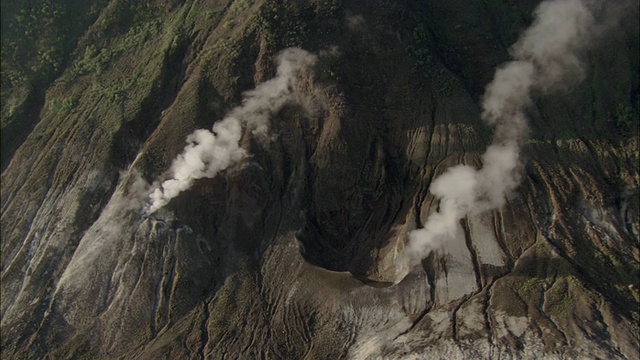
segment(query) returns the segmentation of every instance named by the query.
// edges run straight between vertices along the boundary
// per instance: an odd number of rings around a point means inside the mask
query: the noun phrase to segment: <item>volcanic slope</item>
[[[37,0],[2,2],[1,358],[269,359],[486,358],[639,358],[640,216],[638,160],[639,31],[637,2],[611,1],[594,10],[597,34],[581,54],[585,77],[551,94],[534,93],[526,113],[531,127],[523,147],[523,180],[502,208],[464,217],[451,240],[430,254],[398,283],[399,259],[411,231],[421,227],[440,204],[428,190],[433,179],[455,164],[482,165],[482,155],[492,140],[494,130],[481,120],[482,93],[500,65],[512,59],[508,49],[533,22],[537,1],[451,1],[261,0],[145,1],[95,0],[82,2]],[[244,93],[277,76],[277,54],[294,46],[317,58],[295,75],[289,100],[268,114],[269,136],[259,136],[248,127],[238,142],[247,154],[214,177],[199,179],[153,215],[145,212],[152,189],[171,177],[171,166],[194,129],[208,129],[243,102]]]

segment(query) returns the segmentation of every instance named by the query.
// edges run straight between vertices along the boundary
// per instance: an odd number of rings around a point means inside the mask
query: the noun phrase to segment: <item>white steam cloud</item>
[[[583,74],[578,55],[593,35],[594,19],[586,5],[580,0],[554,0],[542,2],[536,10],[534,22],[511,48],[511,54],[514,59],[497,69],[493,81],[487,86],[483,99],[482,119],[496,128],[493,142],[482,156],[483,166],[480,170],[463,164],[450,168],[431,183],[430,192],[441,201],[439,209],[427,218],[423,228],[410,232],[404,260],[412,267],[454,235],[461,219],[466,216],[501,207],[508,195],[514,191],[521,181],[523,167],[520,158],[520,148],[528,133],[527,119],[524,111],[531,102],[531,92],[546,92],[570,81],[580,80]]]
[[[182,192],[190,188],[195,180],[202,178],[213,178],[220,172],[247,156],[246,152],[239,144],[243,131],[243,126],[252,129],[253,134],[261,137],[266,138],[269,126],[269,118],[288,102],[292,101],[295,97],[298,76],[301,70],[310,66],[317,60],[315,56],[299,48],[289,48],[279,54],[277,72],[276,77],[259,85],[254,89],[245,93],[243,103],[228,113],[225,118],[215,124],[212,131],[200,128],[187,137],[187,145],[182,153],[173,162],[171,168],[172,178],[165,181],[150,194],[150,203],[145,211],[149,214],[154,213]]]

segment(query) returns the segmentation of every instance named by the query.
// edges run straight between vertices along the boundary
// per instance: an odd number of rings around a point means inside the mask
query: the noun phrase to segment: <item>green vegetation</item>
[[[432,53],[429,48],[431,41],[428,30],[424,25],[420,24],[413,29],[413,44],[408,46],[407,50],[410,55],[416,58],[416,62],[415,69],[419,69],[429,67],[434,65],[434,58]]]
[[[90,89],[112,102],[121,103],[132,88],[155,77],[151,73],[161,69],[164,52],[171,44],[168,40],[161,52],[152,56],[150,61],[137,70],[119,67],[115,73],[110,71],[117,61],[127,62],[122,58],[140,52],[152,40],[166,32],[159,8],[155,5],[144,3],[140,4],[123,1],[108,2],[96,0],[76,6],[68,3],[40,0],[32,4],[18,3],[10,14],[3,14],[3,20],[9,20],[3,25],[2,48],[2,105],[20,103],[16,96],[33,99],[31,93],[43,91],[58,77],[53,87],[59,89],[47,96],[46,110],[51,111],[60,121],[78,107],[83,95],[69,88],[81,76],[90,75],[93,84]],[[2,125],[4,130],[10,123],[14,127],[24,119],[12,116],[13,111],[2,111]],[[65,69],[64,76],[59,77]],[[108,76],[102,76],[108,71]]]
[[[277,49],[294,46],[301,46],[307,38],[308,34],[308,24],[296,13],[300,10],[284,2],[278,1],[272,1],[262,7],[257,18],[258,29],[265,38],[270,48],[275,48]]]
[[[104,1],[89,1],[77,4],[47,0],[38,0],[29,2],[18,2],[7,6],[7,14],[3,3],[2,67],[2,83],[3,93],[13,88],[38,83],[46,83],[52,80],[65,67],[76,40],[97,14],[100,6]]]
[[[8,34],[3,34],[2,40],[3,70],[6,64],[13,64],[6,71],[11,86],[19,86],[31,78],[37,78],[50,77],[52,73],[59,71],[64,61],[64,33],[59,29],[64,13],[62,6],[48,1],[44,1],[36,6],[24,6],[18,10],[8,26]],[[5,70],[2,75],[5,77]],[[8,62],[4,61],[5,57]]]
[[[100,33],[112,31],[118,26],[123,27],[129,26],[127,31],[113,43],[106,43],[103,41],[98,41],[98,46],[93,43],[88,44],[84,49],[84,53],[80,56],[78,61],[73,66],[72,71],[75,76],[79,76],[92,73],[99,74],[108,69],[114,59],[126,52],[135,50],[144,44],[148,40],[157,36],[162,32],[162,24],[157,14],[157,9],[149,6],[141,6],[138,8],[130,8],[126,9],[121,6],[114,6],[98,23],[98,27],[96,31]],[[130,24],[122,24],[124,18],[130,18]]]
[[[326,41],[327,37],[336,36],[334,25],[331,20],[336,18],[340,10],[340,0],[324,0],[312,3],[288,1],[270,1],[262,6],[256,20],[259,33],[264,37],[270,49],[277,51],[286,47],[310,45],[319,41],[319,37]]]
[[[570,292],[569,286],[577,286],[578,282],[573,269],[569,262],[562,258],[551,255],[546,245],[542,244],[537,244],[531,249],[535,252],[524,255],[526,263],[524,270],[521,274],[521,280],[513,283],[513,291],[518,294],[519,298],[526,302],[531,302],[540,306],[545,306],[542,310],[551,314],[565,317],[571,314],[575,306],[573,296]]]
[[[561,280],[556,283],[548,290],[547,297],[547,304],[550,314],[563,318],[569,317],[572,313],[575,306],[575,300],[570,288],[570,283],[575,278],[569,277],[567,281]]]
[[[228,20],[230,21],[226,21],[223,25],[223,28],[227,30],[232,29],[235,25],[235,21],[233,20]]]
[[[626,104],[618,104],[615,108],[612,115],[615,127],[619,133],[623,136],[630,136],[633,129],[634,121],[637,125],[638,119],[638,112],[636,111],[630,106]]]
[[[579,138],[580,137],[575,129],[570,128],[566,128],[561,131],[560,130],[556,137],[557,140],[574,140]]]
[[[448,73],[442,64],[437,60],[437,56],[433,54],[434,44],[431,38],[428,29],[422,24],[420,24],[413,29],[413,39],[412,44],[407,47],[408,54],[416,60],[413,69],[414,73],[424,82],[431,83],[436,91],[443,95],[450,95],[458,85],[458,82],[452,74]]]
[[[521,283],[519,287],[515,290],[522,299],[532,299],[540,297],[544,290],[544,283],[545,283],[544,279],[532,277]]]
[[[421,8],[410,9],[406,3],[387,0],[381,1],[382,9],[388,12],[391,17],[403,23],[413,24],[406,50],[407,54],[414,59],[413,71],[422,88],[430,84],[437,92],[443,95],[450,95],[454,89],[458,86],[458,81],[453,75],[448,72],[439,59],[439,50],[435,40],[432,36],[429,29],[425,24]],[[404,30],[399,28],[398,31]]]
[[[61,99],[63,100],[57,99],[52,100],[50,104],[50,108],[55,112],[57,112],[59,117],[64,117],[71,113],[79,104],[79,99],[76,95]]]
[[[525,9],[530,5],[518,2],[503,0],[487,0],[482,3],[486,8],[488,13],[492,15],[492,23],[499,31],[492,34],[485,34],[486,39],[492,41],[497,41],[505,48],[511,46],[518,38],[522,30],[527,24],[531,22],[531,9]]]
[[[400,1],[394,0],[380,0],[380,5],[383,10],[391,14],[398,19],[402,19],[403,17],[407,15],[408,11],[409,11],[406,3]]]
[[[255,0],[234,0],[229,10],[231,14],[239,14],[244,12],[250,8],[253,4]]]

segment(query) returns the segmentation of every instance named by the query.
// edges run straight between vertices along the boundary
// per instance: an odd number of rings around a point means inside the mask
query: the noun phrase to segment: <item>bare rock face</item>
[[[522,183],[501,208],[464,217],[450,239],[409,270],[400,261],[410,234],[441,206],[428,188],[434,179],[456,163],[482,167],[482,154],[492,139],[492,129],[481,120],[482,94],[496,67],[509,59],[508,48],[531,22],[537,2],[410,1],[153,1],[130,5],[123,1],[93,1],[78,15],[67,1],[39,12],[22,4],[3,5],[1,325],[3,358],[180,358],[393,359],[442,358],[639,358],[640,218],[638,148],[638,4],[619,0],[595,15],[602,28],[584,55],[585,79],[549,96],[535,93],[527,110],[531,131],[522,151],[525,163]],[[261,138],[247,126],[239,143],[248,155],[212,178],[201,178],[155,213],[146,212],[150,191],[171,176],[171,163],[183,150],[187,136],[198,128],[209,128],[243,100],[243,93],[276,76],[275,58],[281,50],[294,45],[318,56],[315,64],[297,73],[291,99],[269,115],[269,136]],[[25,27],[39,31],[25,40]]]

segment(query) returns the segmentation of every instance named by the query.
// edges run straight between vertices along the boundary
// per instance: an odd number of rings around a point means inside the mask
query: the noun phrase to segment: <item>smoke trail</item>
[[[482,156],[483,165],[481,169],[460,165],[450,168],[431,183],[430,192],[441,201],[438,211],[428,217],[423,228],[410,232],[404,260],[410,267],[417,263],[455,234],[460,220],[466,216],[501,207],[505,202],[506,196],[513,192],[520,183],[522,175],[522,165],[520,157],[520,148],[528,133],[525,110],[530,103],[532,91],[546,92],[569,81],[581,80],[583,73],[578,54],[593,35],[594,18],[586,5],[580,0],[553,0],[541,3],[536,10],[534,23],[523,34],[510,50],[514,60],[503,65],[496,71],[493,81],[486,87],[482,105],[482,119],[496,129],[493,142]]]
[[[277,76],[259,85],[254,89],[245,93],[245,97],[242,104],[231,111],[219,122],[214,125],[212,131],[201,129],[197,130],[187,137],[188,144],[183,151],[173,162],[171,168],[172,178],[165,181],[150,194],[150,203],[146,209],[146,213],[150,214],[160,209],[179,194],[191,187],[194,181],[201,178],[210,178],[247,156],[245,150],[240,147],[239,143],[244,127],[251,129],[253,134],[262,138],[266,138],[269,125],[269,118],[288,102],[294,99],[298,75],[301,70],[312,65],[316,60],[315,56],[301,49],[295,48],[289,48],[280,53],[278,57]]]

